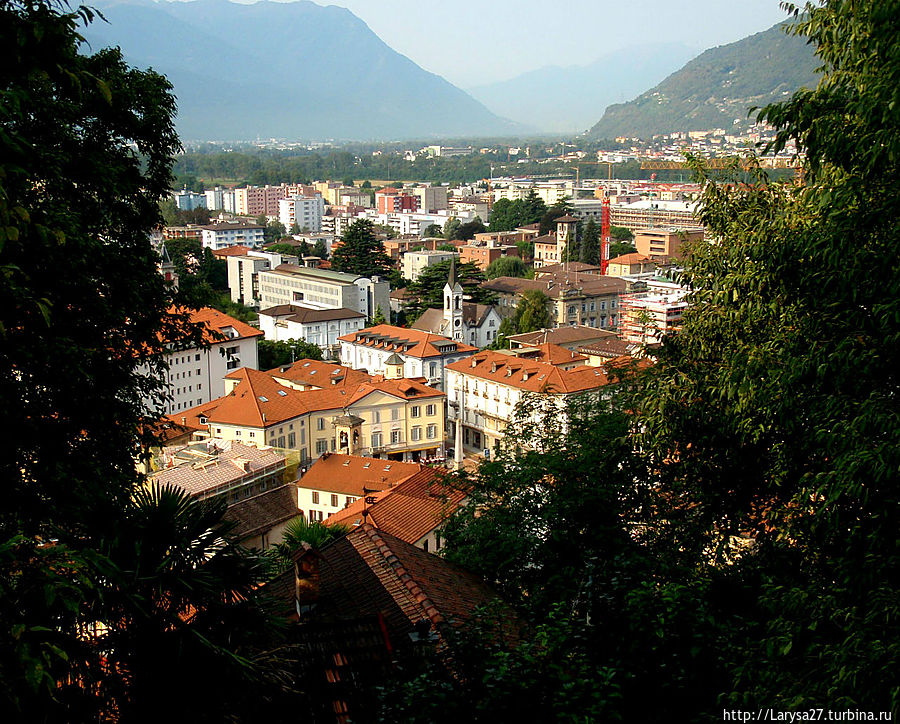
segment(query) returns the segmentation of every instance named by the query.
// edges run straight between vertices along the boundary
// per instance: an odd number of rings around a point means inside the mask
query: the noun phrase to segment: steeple
[[[451,261],[448,280],[443,289],[444,302],[443,315],[444,322],[443,327],[443,334],[448,337],[460,341],[464,339],[463,312],[462,308],[464,289],[457,279],[455,260],[455,256]]]

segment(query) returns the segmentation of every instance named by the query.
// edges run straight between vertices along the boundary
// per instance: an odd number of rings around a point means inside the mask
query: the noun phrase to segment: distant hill
[[[100,9],[109,24],[97,21],[83,33],[93,49],[119,44],[131,65],[150,67],[169,76],[178,99],[178,130],[187,140],[244,140],[269,137],[303,140],[344,139],[366,140],[512,134],[522,129],[516,124],[499,117],[458,88],[391,49],[350,11],[334,6],[323,7],[310,2],[238,4],[222,0],[153,3],[149,0],[98,0],[89,4]]]
[[[601,119],[589,132],[589,137],[602,138],[633,136],[647,138],[653,135],[681,131],[721,128],[730,129],[748,124],[748,109],[786,98],[801,87],[814,87],[818,80],[814,70],[819,64],[811,48],[803,38],[787,35],[782,30],[783,22],[767,30],[727,45],[717,47],[706,51],[648,91],[627,103],[610,106]]]
[[[466,89],[478,100],[499,115],[535,126],[544,132],[581,132],[591,126],[610,104],[634,97],[639,92],[657,83],[697,54],[698,50],[679,43],[633,47],[606,54],[585,66],[546,66],[503,81]]]

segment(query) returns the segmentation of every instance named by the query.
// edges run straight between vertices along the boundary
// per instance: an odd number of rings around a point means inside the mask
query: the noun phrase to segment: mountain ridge
[[[96,5],[109,23],[95,23],[82,32],[93,50],[119,44],[129,64],[152,68],[167,75],[174,85],[179,107],[177,125],[182,137],[200,140],[246,140],[261,136],[299,140],[379,140],[468,135],[508,135],[522,130],[520,126],[493,113],[457,87],[390,48],[347,8],[320,6],[307,0],[289,3],[262,2],[244,5],[222,0],[153,3],[130,0],[100,2]]]
[[[785,22],[780,22],[768,29],[735,42],[706,50],[655,86],[628,102],[608,107],[602,117],[588,132],[590,138],[609,138],[621,136],[648,138],[654,135],[693,130],[709,130],[714,128],[743,129],[752,122],[747,116],[752,106],[761,106],[786,98],[801,87],[814,87],[817,82],[815,70],[819,64],[812,49],[804,39],[784,32]]]

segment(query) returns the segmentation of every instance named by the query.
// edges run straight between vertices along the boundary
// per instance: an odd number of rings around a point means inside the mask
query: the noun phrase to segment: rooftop
[[[416,463],[410,463],[342,454],[326,453],[316,461],[296,483],[299,488],[324,491],[359,497],[363,496],[365,491],[380,491],[391,487],[409,478],[424,469],[423,465]]]
[[[407,356],[423,358],[463,352],[474,352],[478,348],[438,335],[416,329],[409,329],[386,324],[378,325],[339,337],[339,341],[351,343],[379,349],[395,351]]]

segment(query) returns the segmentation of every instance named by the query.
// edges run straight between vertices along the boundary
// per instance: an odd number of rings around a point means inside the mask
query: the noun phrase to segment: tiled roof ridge
[[[366,523],[361,526],[363,530],[385,561],[391,568],[394,574],[404,585],[411,596],[422,608],[425,614],[436,628],[441,624],[445,623],[445,619],[428,596],[405,568],[400,560],[390,548],[378,530],[370,524]]]

